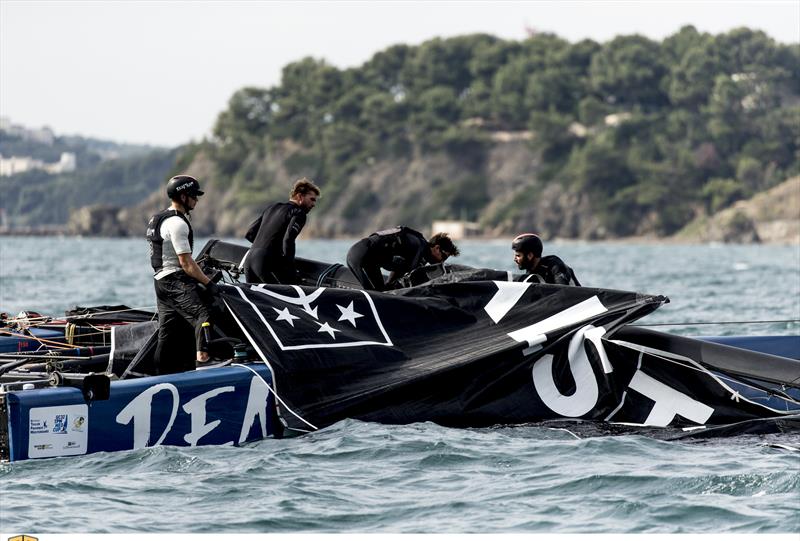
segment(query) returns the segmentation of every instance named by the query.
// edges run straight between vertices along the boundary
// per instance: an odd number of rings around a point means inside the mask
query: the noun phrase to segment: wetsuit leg
[[[347,265],[353,274],[365,290],[372,290],[381,291],[385,289],[383,276],[379,265],[373,261],[369,254],[371,243],[369,239],[362,239],[356,243],[349,249],[346,259]]]
[[[193,369],[195,365],[195,351],[208,351],[202,324],[210,320],[210,309],[200,296],[195,281],[181,272],[156,281],[159,316],[159,341],[156,353],[156,366],[159,374],[170,373]],[[194,331],[194,341],[191,340],[192,327]],[[193,341],[194,349],[189,346]]]
[[[194,360],[196,356],[193,337],[193,330],[190,324],[174,309],[171,300],[159,285],[160,281],[156,281],[157,307],[159,323],[158,330],[158,339],[154,357],[154,375],[176,373],[184,371],[190,360]]]
[[[245,279],[247,283],[264,283],[257,274],[256,274],[251,265],[247,264],[245,270]]]
[[[263,263],[264,257],[263,250],[256,248],[251,248],[245,263],[245,277],[247,283],[264,283],[258,271],[260,270]]]
[[[278,278],[268,263],[269,259],[266,250],[259,248],[252,248],[245,263],[245,278],[248,283],[255,283],[276,284],[283,283]]]

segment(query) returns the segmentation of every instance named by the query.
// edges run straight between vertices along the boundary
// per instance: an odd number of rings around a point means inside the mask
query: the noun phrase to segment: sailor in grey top
[[[207,296],[203,297],[198,289],[202,287],[213,294],[215,286],[203,272],[191,256],[193,245],[193,231],[188,218],[189,212],[194,209],[202,192],[197,180],[187,174],[171,178],[167,185],[167,194],[172,201],[170,207],[152,216],[148,224],[147,237],[150,247],[151,264],[153,268],[159,320],[159,337],[155,357],[156,372],[161,375],[195,369],[195,362],[205,362],[209,359],[208,348],[208,336],[210,329],[210,309]],[[193,348],[196,352],[196,360],[190,352]],[[190,339],[194,327],[194,340]]]
[[[176,216],[170,216],[161,221],[160,231],[160,235],[163,240],[162,251],[162,265],[161,270],[155,273],[155,279],[158,280],[170,274],[182,270],[178,255],[181,254],[192,254],[192,247],[189,241],[189,226],[182,217]]]

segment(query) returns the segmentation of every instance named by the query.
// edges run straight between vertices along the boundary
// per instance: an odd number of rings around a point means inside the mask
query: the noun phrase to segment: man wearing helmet
[[[207,303],[200,295],[198,283],[210,292],[216,287],[200,268],[192,257],[193,243],[193,232],[188,214],[197,206],[198,198],[204,194],[197,180],[189,175],[177,175],[168,181],[166,191],[171,203],[168,208],[152,216],[148,223],[146,236],[150,246],[150,256],[153,269],[159,321],[158,343],[155,356],[157,374],[175,373],[194,369],[196,360],[182,355],[186,341],[190,340],[193,326],[197,362],[206,362],[209,358],[204,328],[208,326],[210,311]]]
[[[572,269],[563,262],[559,257],[552,255],[542,257],[543,245],[541,240],[537,235],[530,233],[518,235],[512,242],[512,249],[514,253],[514,261],[520,269],[527,272],[518,281],[580,286],[578,281]]]
[[[267,206],[260,217],[251,224],[245,236],[253,244],[244,262],[246,281],[252,283],[267,283],[290,284],[296,283],[297,279],[294,263],[295,253],[295,241],[306,222],[306,216],[314,207],[320,194],[320,189],[306,177],[296,181],[290,193],[289,201],[276,203]]]
[[[397,227],[377,232],[359,241],[350,248],[346,256],[347,265],[364,288],[370,290],[383,291],[397,287],[396,279],[417,268],[426,264],[442,263],[451,256],[459,256],[459,250],[446,233],[437,233],[428,241],[420,232],[404,226]],[[385,283],[381,268],[389,270],[390,274]]]

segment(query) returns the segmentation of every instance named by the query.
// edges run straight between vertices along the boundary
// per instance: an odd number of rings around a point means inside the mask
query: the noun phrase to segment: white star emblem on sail
[[[284,308],[280,310],[274,307],[273,308],[274,311],[279,314],[275,321],[285,321],[294,327],[294,323],[293,320],[300,319],[298,316],[294,316],[289,312],[288,308]]]
[[[240,288],[235,288],[242,300],[249,304],[265,327],[268,334],[282,351],[293,351],[326,348],[346,348],[368,346],[392,347],[393,343],[384,326],[374,301],[367,291],[327,289],[323,287],[310,291],[293,285],[294,291],[283,288],[274,292],[269,285],[259,284]]]
[[[337,308],[341,311],[341,315],[337,321],[349,321],[354,327],[358,327],[355,320],[364,316],[354,310],[354,303],[352,300],[346,308],[341,306],[337,304]]]
[[[331,337],[335,339],[335,333],[338,332],[342,332],[337,329],[333,328],[326,322],[320,324],[320,329],[316,332],[325,332],[329,333]]]

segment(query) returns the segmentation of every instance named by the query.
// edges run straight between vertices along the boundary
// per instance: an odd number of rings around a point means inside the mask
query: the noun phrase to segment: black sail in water
[[[287,427],[307,432],[347,418],[398,424],[426,421],[458,427],[524,423],[566,418],[666,426],[699,425],[775,416],[798,407],[789,395],[778,404],[748,399],[737,387],[695,360],[673,359],[666,363],[658,350],[644,351],[641,345],[612,338],[624,325],[649,313],[668,300],[664,297],[610,290],[512,282],[477,281],[433,284],[388,294],[346,289],[242,285],[222,287],[222,298],[249,341],[272,371],[280,416]]]

